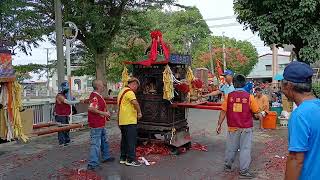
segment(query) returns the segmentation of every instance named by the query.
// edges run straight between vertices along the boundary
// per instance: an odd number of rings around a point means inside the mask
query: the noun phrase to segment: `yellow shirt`
[[[119,110],[119,125],[124,125],[137,124],[137,112],[134,106],[131,102],[132,100],[136,100],[136,97],[133,91],[127,91],[123,97],[122,99],[121,106]],[[118,105],[119,107],[119,101],[121,97],[125,90],[129,89],[127,86],[120,91],[117,99]]]
[[[253,95],[250,95],[249,100],[250,104],[250,108],[253,113],[257,113],[259,112],[259,108],[257,103]],[[227,109],[228,95],[226,95],[226,97],[223,102],[221,106],[223,112],[224,110],[226,113]],[[239,128],[233,127],[228,127],[228,131],[231,132],[233,132],[237,130]]]
[[[262,111],[269,111],[269,100],[267,96],[266,95],[262,95],[262,96],[261,98],[255,97],[255,99],[259,107],[259,111],[261,112]]]

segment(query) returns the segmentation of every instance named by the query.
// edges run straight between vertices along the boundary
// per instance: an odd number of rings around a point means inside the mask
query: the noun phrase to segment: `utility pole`
[[[272,47],[272,79],[273,83],[277,83],[277,81],[275,79],[276,74],[278,73],[278,50],[275,44],[273,44]]]
[[[61,0],[55,0],[55,20],[56,38],[57,56],[57,65],[58,83],[58,87],[65,79],[65,69],[64,64],[63,45],[63,37],[62,18],[62,11]]]
[[[225,72],[227,68],[226,61],[226,55],[225,48],[224,37],[224,33],[226,32],[222,32],[222,38],[223,52],[223,62],[224,70]]]
[[[209,46],[210,58],[211,72],[212,75],[214,75],[214,70],[213,59],[212,46],[211,42],[209,42]]]
[[[47,81],[47,89],[49,92],[49,49],[51,48],[45,48],[46,50],[46,61],[47,69],[46,67]]]

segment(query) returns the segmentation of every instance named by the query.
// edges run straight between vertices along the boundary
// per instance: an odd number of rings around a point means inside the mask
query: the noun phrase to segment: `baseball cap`
[[[60,86],[60,91],[69,90],[69,85],[67,81],[63,82],[62,82]]]
[[[133,82],[137,82],[140,87],[140,82],[137,78],[133,77],[132,77],[128,80],[128,84],[132,83]]]
[[[223,74],[221,75],[225,76],[230,75],[228,76],[233,76],[234,75],[233,71],[229,70],[225,70]]]
[[[309,82],[314,73],[313,69],[307,64],[302,62],[294,61],[290,63],[289,63],[285,69],[284,70],[283,76],[285,80],[296,83],[304,83]]]

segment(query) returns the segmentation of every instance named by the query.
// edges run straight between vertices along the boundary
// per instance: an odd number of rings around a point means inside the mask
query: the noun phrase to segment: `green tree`
[[[39,46],[38,42],[44,40],[43,35],[49,35],[53,30],[53,23],[52,19],[43,17],[48,17],[48,13],[41,11],[35,11],[32,7],[36,4],[30,1],[20,0],[0,0],[0,45],[12,50],[19,49],[27,54],[31,54],[31,50],[32,46],[37,47]]]
[[[96,78],[105,81],[106,73],[106,60],[110,53],[115,36],[119,33],[125,15],[133,11],[138,11],[143,12],[147,9],[155,7],[159,8],[167,4],[176,5],[173,0],[100,0],[92,1],[80,0],[74,1],[66,0],[62,0],[63,21],[73,21],[80,30],[77,38],[84,44],[91,54],[94,60]],[[7,23],[1,30],[1,34],[9,37],[26,52],[28,51],[27,47],[31,48],[30,44],[37,45],[37,41],[42,40],[43,35],[48,35],[54,31],[53,22],[54,24],[54,1],[50,0],[24,1],[26,0],[6,0],[1,2],[1,23]]]
[[[28,64],[26,65],[21,65],[13,66],[13,67],[15,71],[16,79],[20,82],[24,81],[25,80],[31,79],[33,77],[30,74],[30,73],[39,74],[48,68],[47,65],[37,64]]]
[[[262,40],[268,45],[275,44],[280,47],[286,44],[291,44],[295,46],[294,51],[299,61],[310,63],[320,59],[320,21],[319,17],[320,7],[320,1],[312,0],[292,0],[288,1],[268,0],[263,0],[259,1],[255,0],[234,0],[234,9],[237,16],[237,20],[244,25],[245,29],[251,29],[254,33],[258,32]]]
[[[162,31],[164,41],[169,44],[171,52],[178,53],[192,53],[196,51],[201,41],[210,35],[210,31],[201,14],[197,8],[188,8],[178,11],[163,11],[158,9],[154,9],[144,12],[136,11],[132,11],[124,16],[123,22],[121,24],[121,29],[114,39],[112,48],[110,50],[110,54],[107,58],[107,68],[106,70],[108,79],[116,82],[120,80],[123,67],[123,61],[135,61],[142,60],[145,49],[147,49],[151,42],[150,33],[153,30],[158,29]],[[92,73],[92,59],[82,59],[84,60],[81,68],[75,72],[78,76],[84,73]]]
[[[246,41],[237,41],[236,39],[224,37],[224,41],[220,36],[212,36],[204,40],[201,44],[201,48],[198,48],[195,54],[193,64],[194,67],[205,67],[211,69],[210,65],[211,55],[212,53],[212,58],[215,66],[216,66],[218,62],[223,70],[223,51],[222,47],[223,41],[225,45],[226,59],[227,69],[230,69],[239,74],[248,75],[258,61],[258,54],[255,48],[250,42]],[[213,46],[210,54],[208,46],[210,44]]]

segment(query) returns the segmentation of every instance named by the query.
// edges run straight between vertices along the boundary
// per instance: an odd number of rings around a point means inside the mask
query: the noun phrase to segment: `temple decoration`
[[[0,54],[0,113],[0,138],[5,140],[10,141],[14,139],[19,139],[25,142],[28,140],[28,137],[24,135],[23,130],[21,117],[20,112],[23,108],[22,107],[22,102],[21,97],[22,91],[22,87],[15,79],[15,73],[12,66],[12,59],[10,51],[1,51]]]
[[[122,73],[122,80],[123,86],[127,86],[129,78],[128,70],[125,66]]]
[[[173,99],[174,97],[174,88],[173,84],[174,80],[173,78],[173,74],[169,66],[170,65],[166,65],[165,69],[163,73],[163,81],[164,85],[163,86],[163,99],[165,99],[169,101]]]

